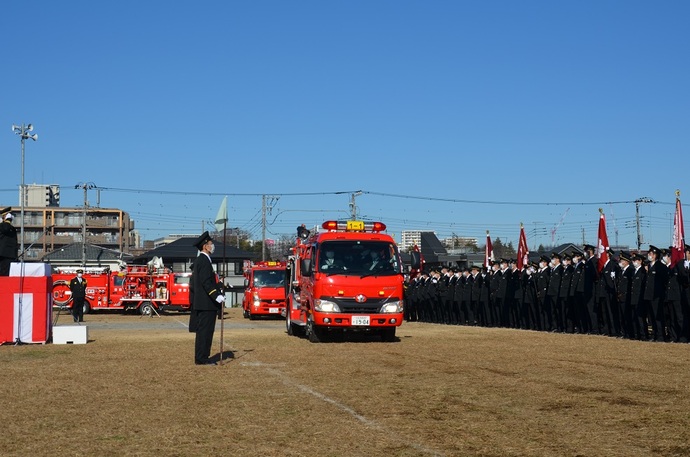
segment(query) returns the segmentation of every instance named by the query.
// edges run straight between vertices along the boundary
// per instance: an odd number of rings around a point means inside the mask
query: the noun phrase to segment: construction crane
[[[555,245],[555,235],[557,230],[563,222],[570,208],[567,208],[566,210],[561,217],[558,223],[551,229],[552,241],[552,245]]]

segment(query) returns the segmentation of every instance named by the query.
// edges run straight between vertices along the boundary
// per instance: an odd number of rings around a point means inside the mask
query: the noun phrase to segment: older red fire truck
[[[260,316],[271,316],[282,317],[285,312],[286,301],[285,299],[286,263],[275,261],[262,261],[254,263],[246,261],[244,267],[244,283],[245,287],[242,304],[244,317],[252,320]]]
[[[296,244],[288,261],[288,270],[286,328],[289,336],[302,331],[311,342],[318,342],[337,332],[361,331],[378,334],[385,341],[395,341],[396,328],[403,322],[403,268],[397,245],[391,236],[384,233],[386,226],[380,222],[349,221],[325,221],[320,230],[313,234],[303,226],[298,227]]]
[[[189,310],[189,286],[191,273],[174,273],[168,269],[149,265],[128,265],[116,272],[106,269],[85,269],[83,276],[87,280],[86,297],[84,305],[84,314],[96,310],[110,309],[137,310],[143,315],[149,315],[162,309],[181,310]],[[55,306],[71,308],[72,304],[69,282],[76,274],[76,268],[62,268],[53,273],[53,301]]]

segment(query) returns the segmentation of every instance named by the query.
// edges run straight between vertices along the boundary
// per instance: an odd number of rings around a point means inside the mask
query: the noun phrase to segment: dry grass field
[[[221,367],[193,365],[193,335],[186,331],[187,314],[172,314],[151,318],[118,314],[86,315],[90,342],[85,345],[28,345],[0,347],[1,424],[0,456],[188,456],[222,455],[237,456],[690,456],[690,345],[643,343],[600,337],[406,323],[398,331],[399,341],[390,344],[360,337],[353,341],[312,344],[304,339],[286,336],[283,321],[249,321],[242,318],[239,309],[230,309],[224,324],[225,347],[234,357]],[[63,315],[57,325],[70,324]],[[219,350],[218,330],[213,352]]]

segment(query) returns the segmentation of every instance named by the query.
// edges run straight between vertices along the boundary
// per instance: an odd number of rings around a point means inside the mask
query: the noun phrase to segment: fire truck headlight
[[[399,313],[403,312],[403,301],[392,301],[394,302],[389,302],[381,306],[380,313]]]
[[[340,310],[337,304],[331,301],[318,299],[314,303],[314,310],[321,312],[326,312],[339,313]]]

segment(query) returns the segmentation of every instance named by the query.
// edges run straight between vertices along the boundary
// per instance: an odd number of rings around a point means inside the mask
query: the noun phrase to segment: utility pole
[[[264,194],[262,196],[262,260],[265,261],[266,259],[266,219],[267,213],[271,213],[274,203],[280,198],[276,196],[268,196]],[[267,204],[267,198],[272,200]]]
[[[350,206],[351,218],[353,220],[357,220],[357,214],[356,197],[362,195],[362,191],[358,191],[356,192],[351,194],[351,200],[349,206]]]
[[[641,248],[642,240],[642,236],[640,226],[640,216],[639,211],[640,203],[655,203],[655,201],[651,199],[646,197],[642,197],[635,200],[636,208],[636,217],[637,239],[637,250],[639,251]]]
[[[88,201],[87,198],[87,191],[90,189],[96,188],[95,184],[91,182],[78,183],[80,184],[75,185],[75,189],[82,188],[84,192],[83,216],[82,227],[82,267],[85,268],[86,266],[86,226]]]

